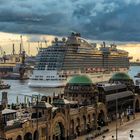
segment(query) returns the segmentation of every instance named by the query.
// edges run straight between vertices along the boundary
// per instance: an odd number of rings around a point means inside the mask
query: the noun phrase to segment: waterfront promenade
[[[124,121],[122,125],[120,125],[120,121],[118,119],[118,140],[130,140],[130,130],[133,130],[134,138],[132,139],[136,140],[140,140],[140,126],[139,128],[140,124],[140,113],[138,113],[135,115],[135,119],[134,120],[133,116],[131,116],[129,121],[128,122],[126,118],[125,117]],[[96,133],[98,132],[91,132],[90,134],[83,136],[80,137],[75,139],[76,140],[108,140],[112,140],[112,136],[114,136],[114,140],[115,140],[116,134],[116,123],[115,121],[113,122],[108,125],[109,131],[109,132],[103,134],[95,138],[92,138],[92,136]],[[105,138],[103,139],[103,136],[105,136]]]

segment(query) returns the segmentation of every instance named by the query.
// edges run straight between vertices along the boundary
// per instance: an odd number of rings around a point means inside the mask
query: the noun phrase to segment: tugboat
[[[9,89],[11,86],[9,84],[5,84],[4,81],[0,80],[0,90],[7,89]]]

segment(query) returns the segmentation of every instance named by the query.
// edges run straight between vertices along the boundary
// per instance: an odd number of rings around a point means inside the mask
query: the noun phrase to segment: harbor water
[[[42,95],[51,96],[55,93],[56,94],[63,93],[64,89],[62,88],[32,88],[28,87],[28,80],[24,81],[14,80],[5,80],[5,82],[11,85],[11,88],[6,90],[1,90],[0,92],[5,91],[9,92],[8,93],[8,102],[11,103],[15,103],[17,102],[17,98],[18,98],[18,102],[24,102],[24,98],[26,94],[28,99],[29,97],[30,99],[30,96],[34,95],[38,95],[38,94]],[[133,79],[135,75],[139,72],[140,72],[140,66],[131,66],[128,74],[129,74]],[[1,93],[0,95],[1,97]]]

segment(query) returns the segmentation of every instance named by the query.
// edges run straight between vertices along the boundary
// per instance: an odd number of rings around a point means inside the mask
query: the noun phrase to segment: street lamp
[[[133,130],[130,130],[130,139],[133,140],[134,136],[133,134]]]
[[[116,97],[116,140],[118,140],[118,117],[117,119],[118,115],[118,99]]]

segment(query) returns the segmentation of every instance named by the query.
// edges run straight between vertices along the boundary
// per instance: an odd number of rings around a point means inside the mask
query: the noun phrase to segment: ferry
[[[62,38],[62,40],[55,38],[51,45],[45,48],[40,48],[37,56],[36,57],[36,64],[34,68],[33,72],[30,77],[28,85],[30,86],[28,87],[61,87],[65,86],[67,82],[72,76],[77,75],[86,75],[90,77],[93,81],[94,83],[97,82],[106,81],[115,73],[120,71],[127,72],[128,72],[130,66],[129,61],[130,57],[128,56],[128,52],[123,50],[117,49],[117,46],[114,44],[109,45],[111,46],[106,46],[105,42],[98,48],[96,43],[91,43],[85,39],[81,37],[80,33],[71,33],[71,35],[66,38]]]

